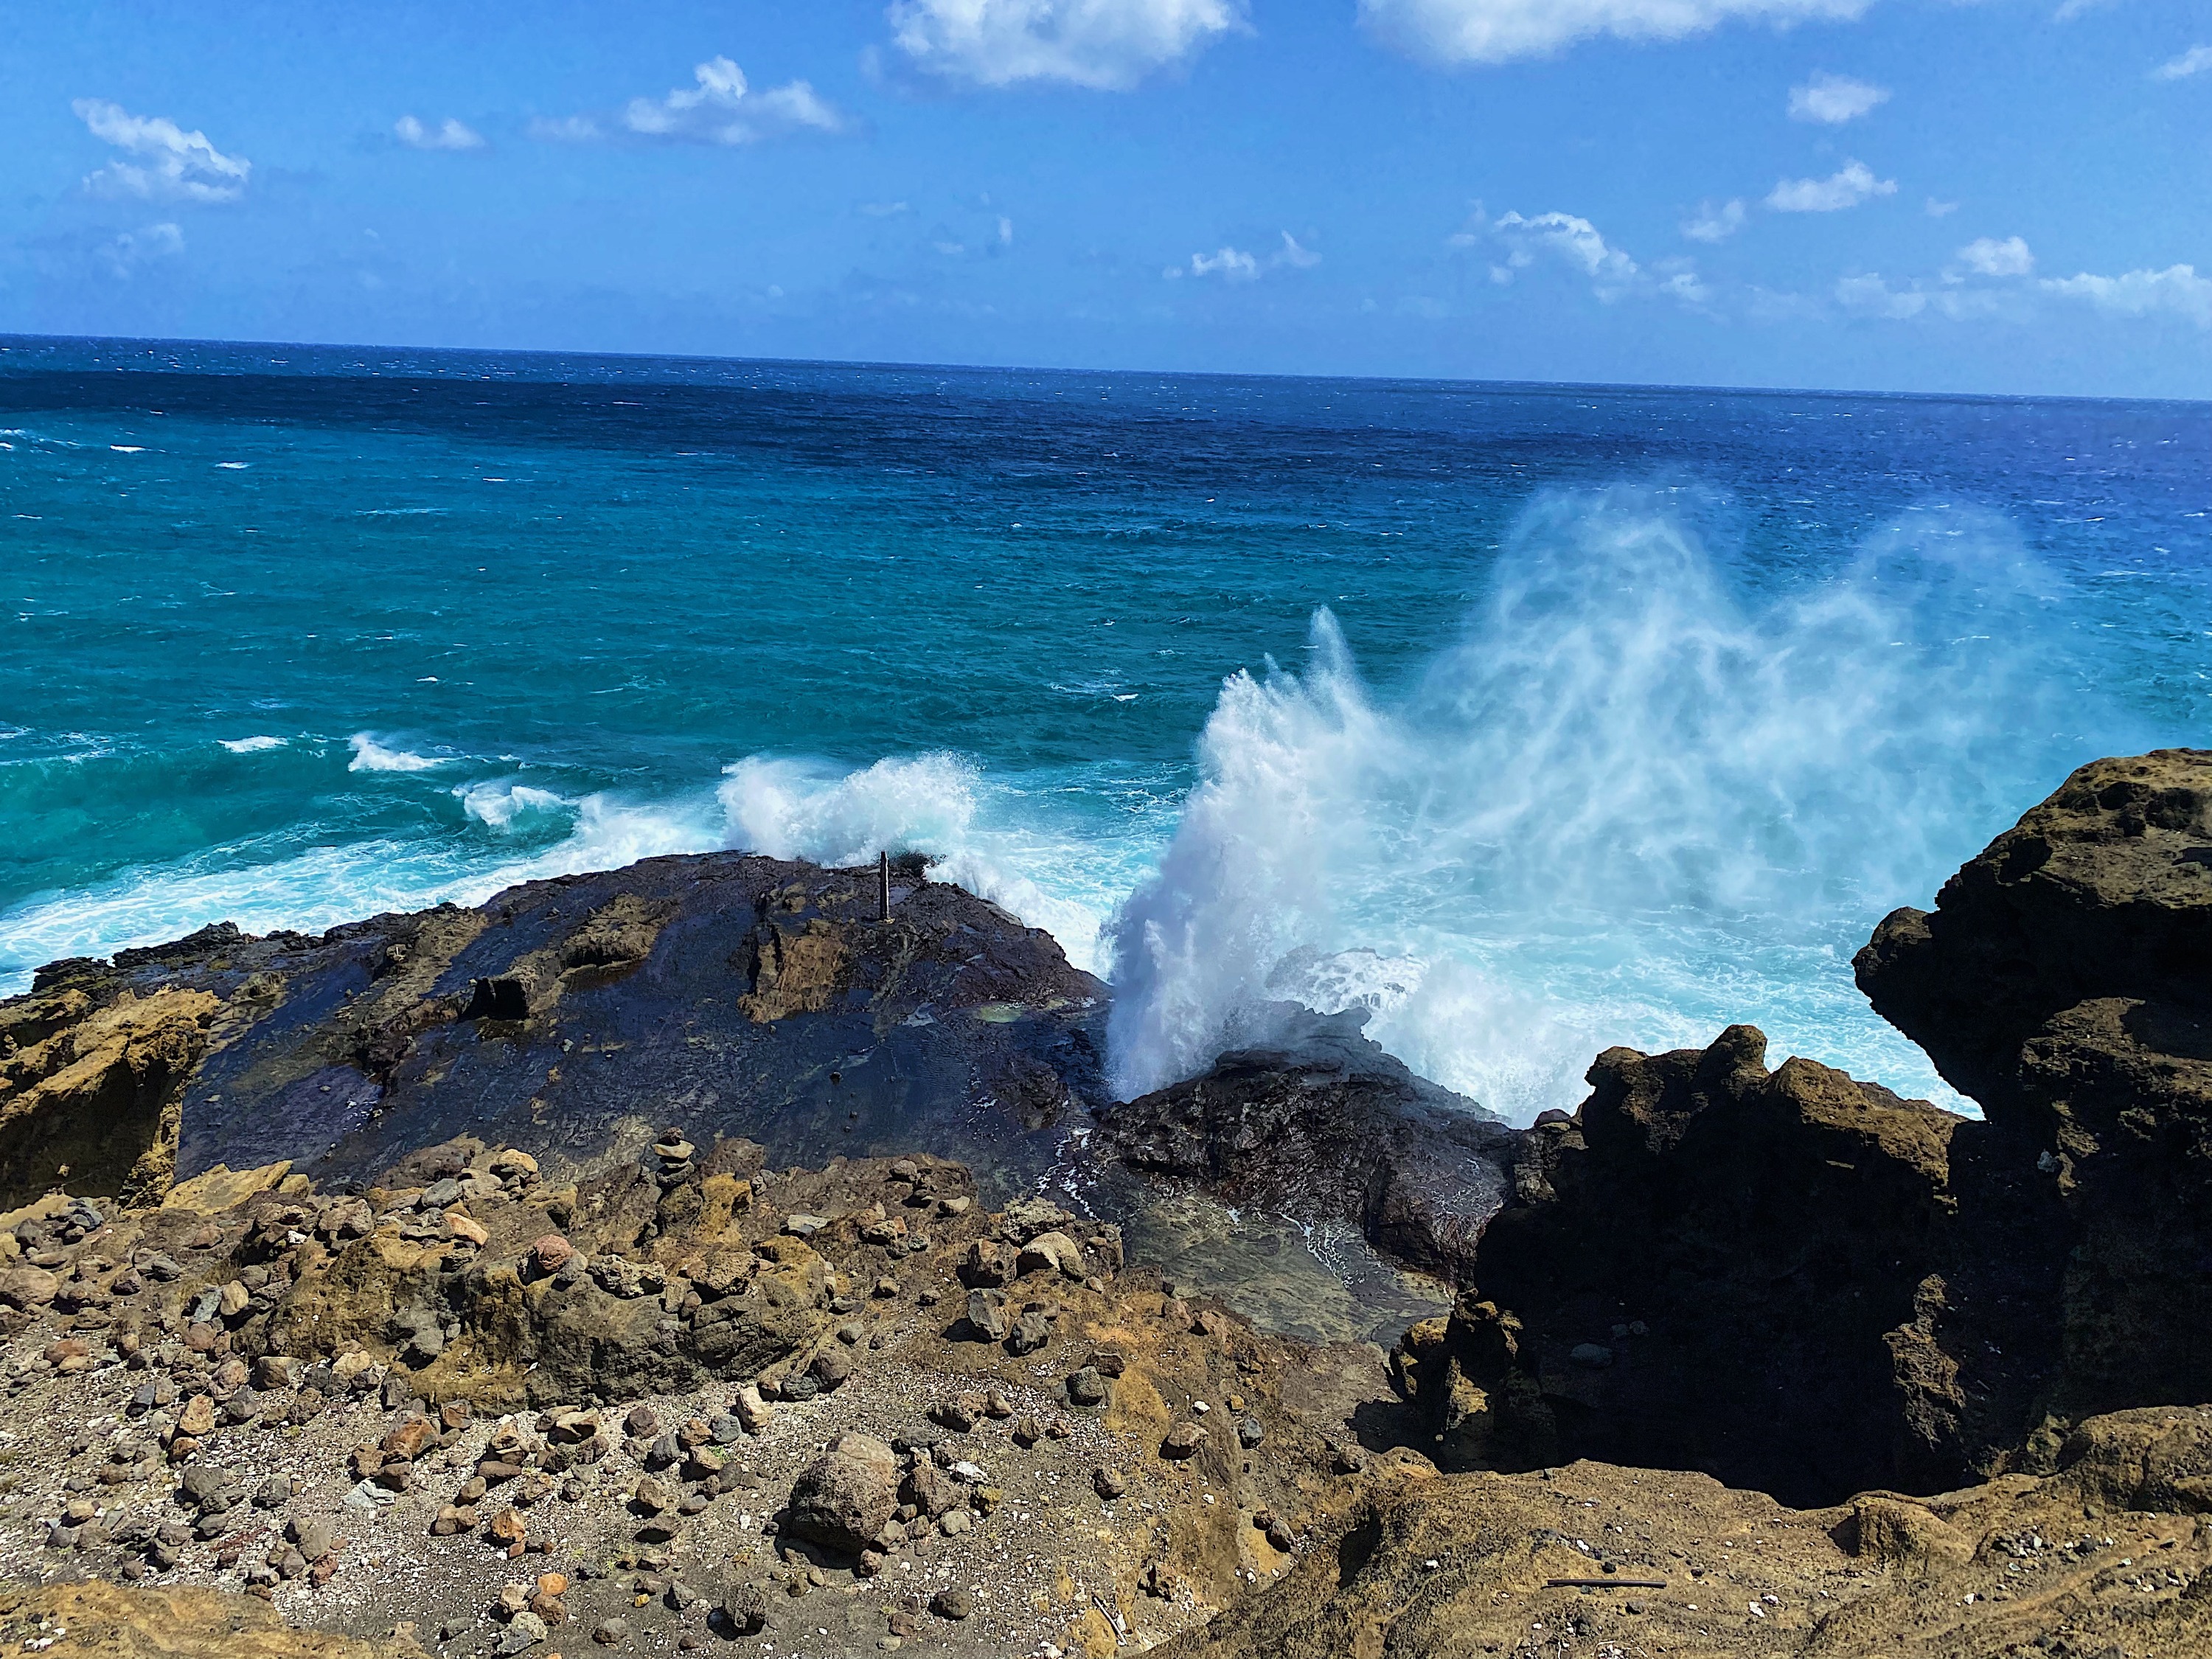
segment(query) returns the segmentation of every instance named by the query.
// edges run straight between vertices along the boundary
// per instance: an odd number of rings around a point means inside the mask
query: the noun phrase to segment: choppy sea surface
[[[1116,986],[1112,1063],[1125,1091],[1155,1085],[1266,1030],[1272,1002],[1370,1009],[1370,1032],[1420,1071],[1518,1119],[1574,1101],[1598,1049],[1704,1042],[1730,1021],[1906,1092],[1955,1098],[1854,992],[1849,957],[1893,905],[1929,902],[1945,875],[2087,757],[2212,735],[2212,406],[1012,371],[0,338],[0,992],[48,959],[168,939],[213,920],[305,929],[656,854],[732,846],[842,862],[908,848],[1054,934]]]

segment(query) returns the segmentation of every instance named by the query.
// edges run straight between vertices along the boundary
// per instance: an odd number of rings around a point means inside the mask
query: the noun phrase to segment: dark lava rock
[[[1486,1223],[1504,1200],[1506,1171],[1519,1146],[1516,1133],[1474,1103],[1419,1078],[1361,1033],[1364,1010],[1324,1016],[1282,1004],[1277,1037],[1266,1045],[1223,1054],[1208,1073],[1100,1113],[1101,1147],[1136,1169],[1194,1180],[1225,1202],[1350,1220],[1380,1250],[1407,1264],[1449,1275],[1462,1270]]]
[[[61,1162],[102,1191],[159,1190],[169,1177],[162,1115],[180,1106],[174,1177],[290,1158],[325,1184],[377,1179],[405,1154],[465,1134],[518,1147],[548,1163],[548,1178],[605,1150],[639,1099],[701,1101],[682,1127],[692,1143],[750,1136],[779,1164],[818,1165],[834,1155],[966,1150],[1019,1186],[1019,1148],[1031,1137],[1039,1170],[1050,1160],[1054,1126],[1103,1096],[1098,1036],[1106,989],[1069,963],[1051,938],[957,887],[903,873],[894,886],[892,921],[878,921],[874,874],[733,854],[648,859],[619,871],[526,884],[471,909],[452,906],[349,924],[321,935],[250,936],[226,925],[160,948],[42,970],[33,994],[0,1003],[0,1041],[22,1051],[58,1028],[134,997],[110,1067],[86,1067],[50,1110],[25,1110],[0,1127],[0,1203],[37,1197]]]
[[[1943,885],[1934,911],[1897,910],[1854,961],[1859,984],[1878,1011],[1926,1050],[1946,1079],[1983,1106],[1985,1121],[1961,1125],[1950,1144],[1954,1239],[1906,1338],[1911,1364],[1942,1387],[1930,1401],[1936,1425],[1976,1467],[2042,1427],[2021,1467],[2047,1468],[2070,1421],[2125,1407],[2212,1399],[2212,750],[2169,750],[2086,765]]]
[[[1705,1471],[1797,1504],[1826,1504],[1868,1487],[1936,1492],[1991,1471],[2056,1468],[2069,1428],[2087,1415],[2212,1397],[2212,750],[2168,750],[2087,765],[1946,884],[1933,913],[1903,908],[1886,919],[1854,963],[1862,989],[1986,1115],[1969,1121],[1801,1059],[1767,1073],[1760,1034],[1735,1026],[1705,1051],[1600,1055],[1584,1106],[1528,1131],[1508,1205],[1489,1223],[1454,1316],[1413,1328],[1399,1352],[1400,1372],[1449,1461],[1524,1468],[1586,1458]]]
[[[1769,1073],[1760,1032],[1735,1025],[1708,1048],[1651,1055],[1608,1049],[1589,1070],[1593,1092],[1576,1116],[1528,1130],[1512,1200],[1491,1222],[1474,1260],[1476,1281],[1449,1320],[1413,1328],[1399,1362],[1450,1464],[1527,1468],[1584,1458],[1706,1472],[1799,1504],[1825,1503],[1857,1489],[1940,1482],[1946,1453],[1912,1431],[1913,1401],[1900,1387],[1887,1334],[1910,1320],[1944,1218],[1945,1145],[1960,1119],[1801,1058]]]

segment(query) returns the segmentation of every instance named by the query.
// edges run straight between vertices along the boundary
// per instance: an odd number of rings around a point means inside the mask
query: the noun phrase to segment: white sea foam
[[[495,830],[504,831],[524,829],[573,815],[579,804],[550,791],[510,781],[487,781],[456,787],[453,791],[468,817]]]
[[[1881,536],[1834,581],[1778,596],[1750,594],[1658,498],[1622,492],[1547,498],[1519,526],[1463,635],[1404,697],[1386,703],[1362,681],[1334,617],[1317,613],[1305,672],[1231,676],[1200,743],[1200,775],[1172,844],[1109,929],[1116,995],[1110,1053],[1116,1083],[1132,1094],[1202,1069],[1223,1047],[1264,1035],[1273,1000],[1370,1009],[1370,1032],[1413,1066],[1517,1118],[1580,1098],[1580,1074],[1601,1048],[1702,1043],[1733,1018],[1762,1022],[1776,1044],[1918,1092],[1944,1093],[1923,1057],[1874,1018],[1850,985],[1849,953],[1893,904],[1928,901],[1942,878],[2112,730],[2076,735],[2094,715],[2039,656],[2049,642],[2057,588],[1998,524],[1935,514]]]
[[[831,865],[864,864],[882,850],[921,852],[938,860],[932,874],[998,903],[1029,924],[1049,930],[1076,965],[1097,969],[1099,927],[1125,884],[1102,892],[1097,852],[1073,846],[1003,785],[990,785],[973,761],[945,751],[884,759],[855,770],[818,761],[753,757],[728,768],[718,793],[727,820],[727,844],[781,858],[801,858]]]
[[[287,746],[287,738],[270,735],[256,735],[241,738],[218,740],[222,747],[234,754],[249,754],[265,751]]]
[[[355,734],[348,740],[354,756],[347,769],[358,773],[418,773],[434,769],[453,763],[449,758],[424,757],[404,750],[386,748],[366,732]]]

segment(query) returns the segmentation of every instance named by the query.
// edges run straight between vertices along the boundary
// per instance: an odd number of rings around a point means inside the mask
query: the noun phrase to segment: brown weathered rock
[[[2087,1422],[2068,1443],[2059,1472],[2037,1480],[2014,1477],[1917,1502],[1876,1492],[1834,1508],[1797,1511],[1699,1475],[1577,1462],[1536,1475],[1465,1474],[1394,1480],[1372,1491],[1284,1577],[1257,1587],[1206,1625],[1154,1650],[1164,1659],[1337,1659],[1353,1653],[1441,1659],[1536,1652],[1691,1653],[1718,1659],[1850,1659],[1896,1654],[2127,1654],[2139,1659],[2191,1659],[2212,1650],[2212,1598],[2194,1587],[2212,1582],[2212,1531],[2200,1523],[2205,1498],[2178,1489],[2173,1474],[2212,1456],[2212,1409],[2131,1412]]]
[[[792,1486],[787,1527],[798,1536],[851,1555],[870,1547],[898,1509],[898,1462],[889,1445],[871,1435],[842,1435],[823,1456],[804,1470]]]

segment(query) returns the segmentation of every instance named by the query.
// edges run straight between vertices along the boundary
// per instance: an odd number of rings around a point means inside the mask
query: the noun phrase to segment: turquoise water
[[[1940,1089],[1923,1057],[1869,1015],[1850,986],[1848,956],[1892,904],[1915,902],[2082,758],[2157,742],[2206,742],[2212,667],[2212,414],[2204,406],[1180,377],[0,339],[0,990],[47,959],[166,939],[215,919],[301,928],[489,891],[521,877],[727,844],[839,860],[918,847],[1116,979],[1115,1066],[1127,1088],[1161,1082],[1266,1025],[1271,1000],[1370,1007],[1372,1031],[1420,1069],[1517,1115],[1571,1100],[1597,1048],[1704,1041],[1730,1018],[1912,1093]]]

